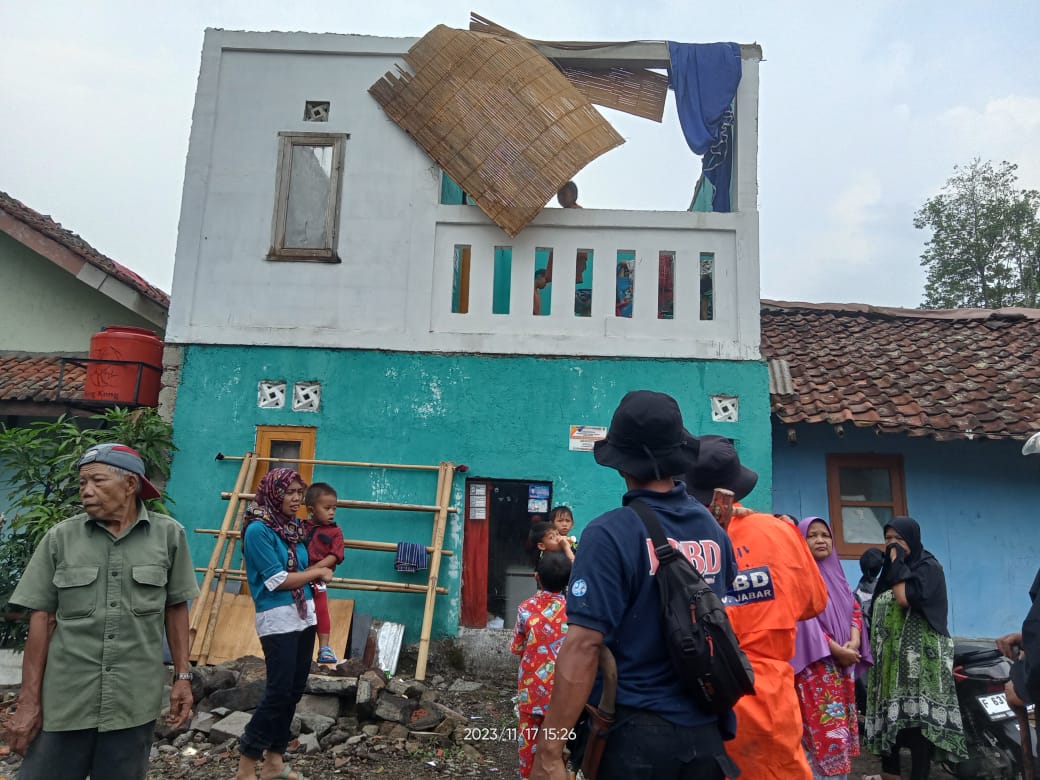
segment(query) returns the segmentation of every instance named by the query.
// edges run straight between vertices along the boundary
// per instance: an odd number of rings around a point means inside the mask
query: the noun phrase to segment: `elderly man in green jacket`
[[[155,724],[161,708],[163,681],[162,635],[165,628],[174,664],[169,723],[180,728],[190,716],[192,703],[187,602],[199,594],[183,527],[170,517],[148,511],[142,501],[160,494],[145,476],[144,463],[136,451],[118,443],[92,446],[78,462],[80,496],[85,512],[63,521],[44,535],[10,601],[32,610],[23,661],[21,690],[14,714],[6,721],[4,737],[13,751],[26,755],[19,776],[23,780],[82,780],[88,776],[110,780],[144,780]]]

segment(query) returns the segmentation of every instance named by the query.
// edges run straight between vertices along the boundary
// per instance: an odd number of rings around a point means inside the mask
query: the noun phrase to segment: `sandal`
[[[294,771],[289,763],[285,763],[282,770],[278,775],[273,776],[270,780],[289,780],[290,774]],[[307,778],[300,772],[296,770],[296,780],[307,780]]]
[[[336,664],[340,663],[330,646],[321,646],[317,658],[317,662],[323,664]]]

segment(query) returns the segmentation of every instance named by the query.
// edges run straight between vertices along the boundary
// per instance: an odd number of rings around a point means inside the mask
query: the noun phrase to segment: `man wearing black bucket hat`
[[[617,470],[627,484],[621,507],[593,519],[583,531],[567,595],[568,633],[557,659],[553,695],[539,735],[531,778],[566,778],[562,755],[565,742],[593,689],[601,646],[611,650],[617,665],[616,725],[609,734],[599,767],[598,780],[654,778],[694,780],[721,780],[739,773],[723,746],[719,717],[701,709],[691,697],[681,691],[668,658],[659,615],[659,597],[653,576],[657,562],[642,519],[626,505],[638,498],[655,511],[667,536],[692,561],[716,593],[724,596],[737,571],[729,539],[707,510],[687,495],[683,484],[672,479],[694,465],[698,444],[684,429],[680,409],[672,396],[645,390],[627,393],[615,412],[606,438],[594,445],[596,463]]]
[[[156,718],[160,711],[164,680],[162,638],[165,627],[175,668],[167,722],[180,729],[192,714],[191,669],[189,661],[187,601],[199,594],[183,527],[171,518],[148,510],[142,501],[161,495],[145,475],[144,463],[137,452],[123,444],[102,444],[89,448],[78,462],[80,498],[85,511],[51,528],[42,539],[9,601],[32,610],[22,666],[22,685],[15,712],[4,724],[4,736],[11,749],[26,756],[19,773],[20,780],[82,780],[87,777],[109,780],[143,780],[147,772]]]
[[[732,519],[721,518],[735,550],[740,571],[725,601],[730,622],[754,670],[756,695],[743,697],[736,705],[737,733],[729,748],[747,778],[754,780],[811,780],[813,775],[802,748],[802,725],[791,660],[795,653],[796,623],[817,616],[827,605],[826,585],[804,539],[792,524],[771,514],[756,513],[736,504]],[[710,506],[715,488],[731,490],[737,502],[751,492],[759,476],[741,463],[732,442],[723,436],[704,435],[698,438],[699,452],[696,464],[685,472],[686,490],[703,505]]]

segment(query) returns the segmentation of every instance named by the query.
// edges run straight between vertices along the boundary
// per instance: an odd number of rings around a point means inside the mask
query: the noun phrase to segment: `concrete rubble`
[[[438,696],[450,690],[478,691],[482,684],[464,679],[446,679],[438,674],[427,683],[400,677],[387,678],[380,670],[337,670],[332,673],[321,673],[314,667],[293,721],[291,752],[309,754],[322,752],[338,758],[375,757],[388,751],[411,753],[449,751],[467,761],[479,762],[483,756],[471,736],[477,730],[464,728],[469,718],[438,701]],[[195,716],[183,730],[172,730],[162,722],[166,710],[157,722],[152,761],[189,761],[197,766],[235,752],[235,746],[264,689],[264,660],[250,656],[223,665],[196,667],[193,689],[196,699]]]

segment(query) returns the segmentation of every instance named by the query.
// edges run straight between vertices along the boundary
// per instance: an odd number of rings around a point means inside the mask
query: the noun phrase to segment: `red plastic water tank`
[[[84,397],[88,399],[156,407],[158,403],[162,365],[163,343],[155,333],[146,329],[126,326],[108,326],[92,336],[90,342],[89,359],[104,361],[129,361],[125,363],[88,363],[84,388]]]

